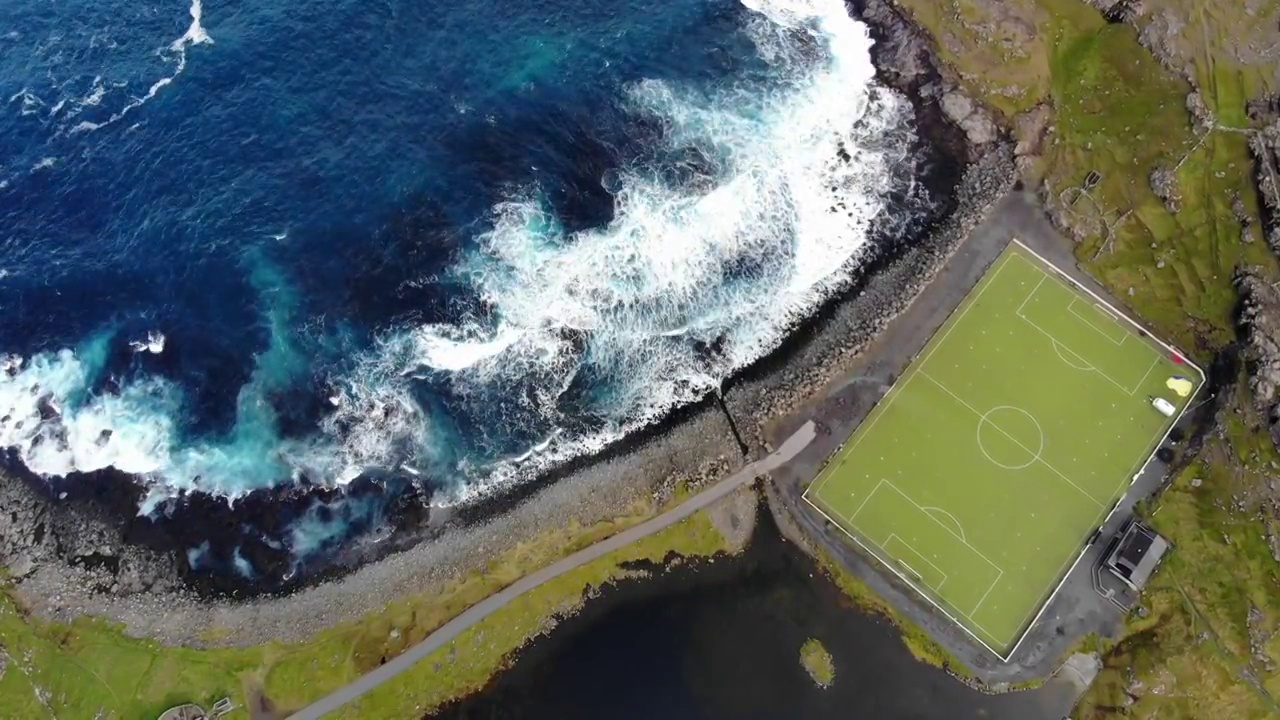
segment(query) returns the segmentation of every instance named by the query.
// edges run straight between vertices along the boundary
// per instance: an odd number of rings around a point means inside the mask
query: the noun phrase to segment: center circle
[[[1044,436],[1037,420],[1029,412],[1014,406],[996,406],[982,415],[977,430],[977,440],[979,447],[988,460],[999,467],[1011,470],[1023,469],[1037,461],[1044,446]]]

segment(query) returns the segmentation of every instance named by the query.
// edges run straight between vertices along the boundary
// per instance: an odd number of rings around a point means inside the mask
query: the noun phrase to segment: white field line
[[[996,270],[992,272],[989,279],[984,277],[980,282],[983,286],[955,320],[923,359],[918,362],[917,367],[923,367],[937,350],[941,347],[954,329],[977,303],[981,297],[995,282],[999,275],[1007,266],[1013,255],[1009,255]]]
[[[1082,358],[1077,357],[1085,364],[1082,366],[1078,365],[1063,355],[1064,349],[1068,354],[1075,355],[1073,352],[1060,346],[1056,340],[1051,340],[1051,345],[1056,353],[1063,362],[1071,368],[1083,371],[1096,371],[1097,369]]]
[[[885,484],[886,480],[881,479],[866,496],[853,513],[846,518],[846,522],[856,526],[855,519],[874,495],[878,492],[881,486]]]
[[[1074,355],[1081,358],[1084,362],[1088,363],[1087,359],[1074,350],[1067,344],[1059,340],[1051,333],[1045,330],[1034,321],[1018,312],[1017,316],[1025,322],[1047,337],[1055,346],[1059,346]],[[1133,392],[1101,370],[1094,367],[1091,369],[1122,391],[1132,396]],[[1072,363],[1067,364],[1080,369]]]
[[[978,601],[970,612],[969,616],[977,615],[976,614],[981,607],[1002,576],[998,576],[991,584]]]
[[[823,471],[823,475],[806,489],[802,496],[807,499],[809,492],[820,493],[821,489],[875,425],[887,411],[914,373],[910,368],[922,366],[943,343],[949,334],[994,282],[998,275],[1008,264],[1013,255],[1007,255],[994,271],[988,270],[979,281],[982,286],[979,290],[954,319],[949,317],[943,324],[951,323],[946,330],[922,361],[917,363],[918,356],[909,362],[907,371],[895,381],[881,401],[883,410],[878,402],[869,412],[874,414],[865,430],[861,432],[861,426],[855,428],[854,433],[858,437],[840,455],[839,459],[828,462]],[[932,342],[932,337],[926,344]]]
[[[1080,299],[1074,296],[1068,306],[1068,311],[1080,320],[1089,326],[1116,346],[1123,346],[1131,335],[1121,327],[1121,331],[1124,333],[1119,341],[1109,335],[1106,331],[1094,324],[1092,320],[1076,311],[1075,305]],[[1096,303],[1094,303],[1094,307],[1104,311],[1111,317],[1112,321],[1119,325],[1119,321],[1106,310]]]
[[[881,488],[886,485],[918,510],[924,516],[951,535],[972,553],[982,559],[997,573],[980,601],[984,601],[994,587],[1003,577],[1005,571],[962,537],[928,512],[909,495],[889,480],[882,478],[846,522],[861,534],[856,518],[863,510],[872,496],[876,495]],[[869,537],[867,538],[894,562],[899,560],[887,547],[888,542],[895,537],[906,545],[918,556],[933,565],[923,554],[891,532],[883,544]],[[956,608],[958,612],[984,632],[994,638],[994,634],[984,628],[970,614],[966,614]],[[944,574],[944,579],[949,576],[934,564],[935,569]],[[931,588],[936,593],[938,588]]]
[[[1037,453],[1028,448],[993,421],[987,419],[987,422],[1020,447],[1035,457],[1035,461],[1042,464],[1088,499],[1101,508],[1106,506],[1103,502],[1099,501],[1044,459]],[[936,379],[921,370],[920,374],[933,383],[980,418],[984,415],[969,404]]]
[[[971,545],[962,535],[958,535],[935,517],[926,511],[924,507],[920,505],[904,491],[899,488],[891,481],[883,479],[882,484],[886,484],[919,510],[922,514],[934,521],[938,526],[949,532],[967,548],[990,565],[993,569],[997,570],[997,574],[973,610],[964,616],[976,625],[977,624],[973,617],[978,609],[992,590],[999,582],[1003,577],[1005,571],[998,565],[985,556],[981,551]],[[908,545],[912,551],[929,562],[918,550]],[[892,557],[894,555],[883,544],[881,548]],[[986,632],[994,637],[994,635],[984,629],[983,631]],[[949,516],[956,520],[950,513],[945,513]],[[958,521],[956,521],[958,526],[962,527]],[[891,538],[897,534],[891,533]],[[981,629],[981,624],[977,626]],[[938,588],[934,588],[935,592]]]
[[[1140,390],[1150,373],[1157,365],[1161,357],[1157,356],[1134,388],[1130,393],[1131,396],[1135,395],[1138,390]]]
[[[1024,321],[1046,336],[1055,346],[1055,350],[1059,346],[1079,358],[1086,363],[1091,365],[1085,356],[1079,353],[1066,343],[1060,340],[1052,333],[1046,330],[1033,320],[1022,313],[1024,305],[1029,302],[1041,285],[1038,284],[1019,307],[1015,314]],[[1131,396],[1135,393],[1106,373],[1094,367],[1092,370]],[[1033,264],[1028,263],[1034,269],[1042,274],[1042,281],[1050,277],[1049,273],[1037,267]],[[1067,364],[1078,369],[1082,369],[1071,363]]]
[[[1063,347],[1055,340],[1051,340],[1049,344],[1053,346],[1053,351],[1065,365],[1078,370],[1084,370],[1084,372],[1097,372],[1093,365],[1089,365],[1089,361],[1077,355]],[[1083,367],[1070,361],[1066,355],[1061,355],[1065,350],[1067,355],[1074,355],[1079,358],[1080,363],[1084,363]]]
[[[955,516],[949,512],[941,508],[933,506],[922,506],[921,509],[927,512],[935,511],[943,514],[950,518],[952,522],[956,524],[961,540],[968,542],[964,532],[963,526]]]
[[[944,524],[927,512],[907,494],[899,488],[892,481],[884,480],[881,483],[886,484],[920,511],[922,515],[928,518],[959,541],[972,552],[981,558],[997,571],[998,575],[1003,575],[1004,571],[1001,567],[992,561],[949,528]]]
[[[1048,277],[1048,274],[1032,266],[1032,267],[1042,274],[1039,281],[1036,285],[1024,299],[1015,312],[1015,314],[1021,317],[1026,304],[1030,302]]]
[[[925,601],[1002,662],[1008,662],[1012,655],[1012,651],[1007,655],[1003,655],[977,634],[964,622],[960,620],[948,609],[937,602],[924,590],[917,586],[913,580],[902,573],[892,562],[888,561],[839,522],[826,513],[816,502],[805,495],[803,499],[830,523],[838,528],[857,545],[874,558],[900,580],[910,587]],[[994,640],[996,635],[966,616],[967,621]]]
[[[888,546],[896,540],[934,569],[943,579],[932,590],[937,593],[949,578],[949,575],[910,544],[895,533],[891,532],[885,542],[881,547],[891,556],[895,554],[888,550]],[[908,565],[904,561],[903,565]]]
[[[1206,377],[1202,368],[1191,361],[1187,355],[1157,337],[1137,322],[1108,302],[1096,293],[1059,269],[1052,263],[1015,238],[1011,242],[1022,250],[1038,260],[1073,287],[1087,294],[1098,303],[1144,335],[1148,339],[1170,353],[1178,355],[1186,365],[1200,375],[1202,385]]]

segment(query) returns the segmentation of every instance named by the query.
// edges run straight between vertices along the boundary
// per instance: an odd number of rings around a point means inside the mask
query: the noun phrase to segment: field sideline
[[[1199,369],[1015,241],[1008,247],[804,494],[806,500],[995,654],[1007,659],[1097,529],[1153,454],[1204,380]],[[1150,402],[1158,396],[1176,407],[1172,418],[1158,412]],[[1182,381],[1181,395],[1168,382],[1178,377]]]

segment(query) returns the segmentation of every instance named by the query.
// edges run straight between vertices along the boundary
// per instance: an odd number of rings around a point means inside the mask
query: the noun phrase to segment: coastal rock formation
[[[1180,211],[1182,199],[1178,189],[1176,174],[1167,167],[1156,167],[1150,174],[1149,179],[1150,185],[1155,195],[1161,199],[1170,214],[1176,214]]]
[[[735,418],[758,418],[758,422],[740,424],[749,444],[767,448],[762,439],[767,420],[791,413],[808,399],[811,392],[834,379],[844,365],[857,357],[898,314],[908,307],[919,291],[930,282],[963,239],[981,221],[992,204],[1010,190],[1016,174],[1010,145],[996,142],[990,151],[966,168],[956,191],[957,208],[909,253],[880,270],[859,294],[834,308],[818,330],[793,355],[790,362],[776,373],[757,378],[748,376],[726,393],[725,399]]]
[[[1266,238],[1270,246],[1275,250],[1280,251],[1280,108],[1276,109],[1274,116],[1268,117],[1264,114],[1266,105],[1251,107],[1255,118],[1265,118],[1271,120],[1263,129],[1250,134],[1249,146],[1255,161],[1257,185],[1262,206],[1263,225]],[[1280,99],[1276,99],[1276,104],[1280,106]]]
[[[1269,421],[1272,440],[1280,447],[1280,290],[1269,281],[1261,268],[1247,268],[1237,277],[1237,285],[1242,297],[1241,323],[1247,334],[1247,344],[1244,356],[1250,370],[1250,386],[1257,411]]]
[[[173,586],[177,579],[175,568],[168,559],[141,546],[126,541],[124,529],[118,521],[69,502],[59,502],[49,498],[22,479],[0,472],[0,563],[18,583],[41,583],[57,577],[59,604],[85,600],[92,592],[125,595]]]
[[[998,129],[988,113],[977,105],[961,91],[956,89],[948,92],[941,98],[941,104],[944,114],[965,131],[970,142],[975,145],[985,145],[997,139]]]
[[[937,75],[937,69],[932,59],[930,41],[920,30],[909,22],[892,6],[884,0],[853,1],[856,14],[869,24],[875,36],[876,44],[873,49],[876,65],[883,79],[893,86],[905,91],[921,87]]]
[[[12,578],[23,579],[34,571],[38,562],[52,556],[55,545],[54,538],[48,531],[47,507],[39,499],[29,494],[18,492],[14,481],[7,478],[0,478],[0,531],[0,563],[6,568]]]
[[[1046,103],[1041,103],[1016,117],[1014,124],[1014,136],[1016,143],[1014,150],[1019,177],[1025,182],[1033,185],[1037,178],[1036,166],[1046,150],[1046,139],[1051,130],[1052,108]]]
[[[936,102],[944,118],[963,132],[972,152],[981,152],[1000,138],[1000,129],[990,112],[966,93],[952,71],[935,60],[933,52],[933,41],[893,6],[883,0],[854,0],[855,13],[871,26],[876,42],[873,51],[873,57],[882,80],[917,102]]]

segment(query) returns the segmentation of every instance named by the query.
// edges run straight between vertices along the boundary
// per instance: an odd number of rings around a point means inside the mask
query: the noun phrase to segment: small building
[[[1156,569],[1163,556],[1171,547],[1167,540],[1150,528],[1134,520],[1130,520],[1125,526],[1118,541],[1104,561],[1105,567],[1133,590],[1140,592]]]

